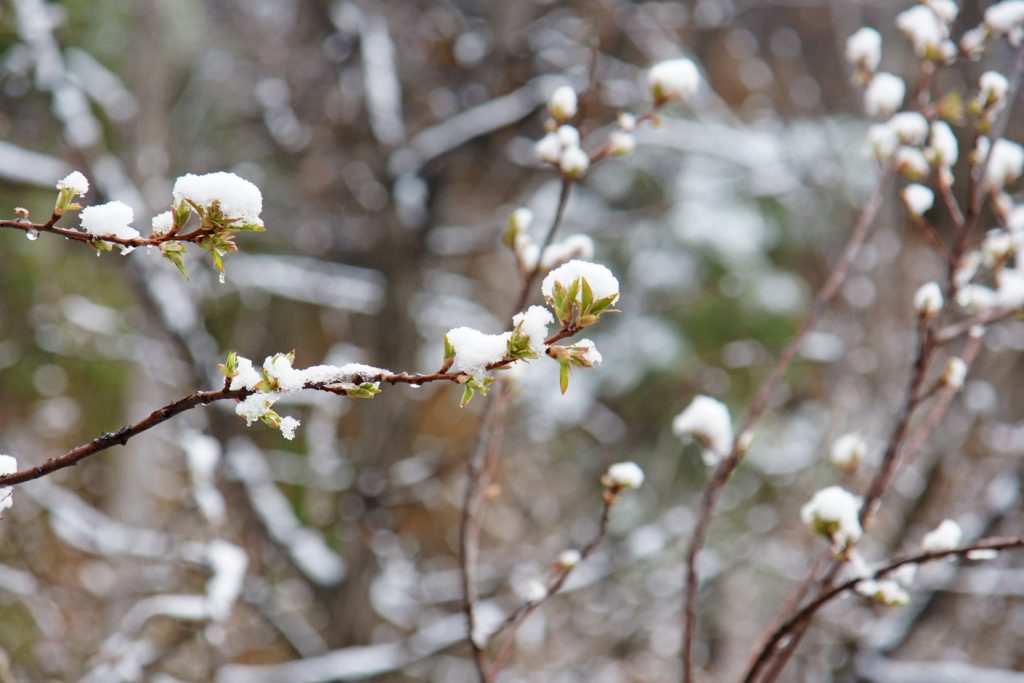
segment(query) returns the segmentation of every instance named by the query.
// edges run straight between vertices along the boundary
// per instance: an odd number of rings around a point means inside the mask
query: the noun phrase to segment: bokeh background
[[[560,182],[533,158],[547,93],[566,81],[584,90],[594,54],[598,87],[584,124],[597,141],[619,112],[644,110],[643,71],[654,61],[686,54],[699,63],[708,84],[692,107],[672,106],[658,129],[644,128],[635,156],[602,162],[573,192],[562,234],[586,233],[622,283],[621,311],[592,330],[605,364],[575,373],[567,395],[559,395],[556,364],[537,361],[521,376],[509,420],[497,494],[485,519],[481,566],[482,613],[493,619],[518,605],[517,589],[594,532],[601,506],[599,476],[612,461],[636,460],[649,481],[616,506],[607,543],[526,628],[504,681],[664,681],[677,677],[684,550],[707,475],[698,450],[671,435],[670,420],[698,392],[722,398],[737,418],[807,309],[879,173],[865,149],[859,94],[842,59],[844,39],[865,23],[885,36],[883,68],[914,81],[916,61],[892,21],[909,3],[811,0],[579,1],[1,0],[0,5],[0,212],[26,206],[40,221],[50,214],[56,180],[76,168],[93,180],[90,204],[117,198],[135,206],[138,227],[169,206],[173,179],[187,172],[234,171],[264,190],[266,234],[242,235],[224,283],[198,258],[187,282],[156,253],[102,254],[48,235],[0,234],[0,449],[29,466],[200,388],[219,386],[216,365],[230,349],[252,358],[295,348],[297,366],[358,361],[396,370],[433,371],[440,364],[442,333],[461,324],[496,333],[506,327],[518,286],[515,262],[498,240],[509,211],[527,205],[544,227],[554,213]],[[293,443],[258,425],[247,429],[226,404],[190,413],[56,476],[19,487],[0,530],[0,681],[474,681],[460,608],[457,531],[465,474],[485,397],[460,410],[457,387],[389,388],[370,402],[300,394],[284,408],[304,421]],[[876,458],[902,394],[913,349],[912,292],[943,266],[910,228],[894,193],[841,294],[805,347],[761,427],[749,458],[727,487],[702,565],[697,661],[714,681],[734,678],[786,592],[823,543],[799,525],[798,509],[816,489],[834,482],[862,489],[868,474],[838,474],[827,462],[828,443],[842,432],[863,431]],[[851,597],[825,611],[783,680],[933,681],[927,661],[1003,670],[1024,670],[1024,574],[1010,556],[987,566],[923,570],[910,608],[891,611]],[[1020,532],[1020,365],[1024,326],[1012,321],[993,331],[973,376],[928,450],[898,481],[864,550],[874,560],[911,547],[943,517],[956,517],[969,535]],[[219,539],[243,550],[247,561],[242,597],[218,619],[202,613]],[[985,67],[1006,69],[1013,56],[1004,47],[978,63],[942,71],[940,87],[967,92]],[[966,3],[954,32],[978,24],[983,3]]]

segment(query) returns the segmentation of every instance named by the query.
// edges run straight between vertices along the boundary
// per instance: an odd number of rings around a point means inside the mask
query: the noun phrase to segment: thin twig
[[[869,233],[887,188],[893,176],[893,168],[886,168],[882,173],[833,269],[816,297],[811,310],[794,337],[783,351],[769,375],[759,389],[737,434],[730,452],[717,467],[703,494],[700,514],[687,550],[682,653],[683,683],[692,683],[692,643],[694,635],[696,591],[699,579],[696,567],[696,558],[704,542],[708,525],[713,514],[718,494],[744,456],[743,444],[749,431],[760,418],[796,356],[806,337],[845,280],[852,262]]]
[[[984,539],[967,546],[945,551],[924,553],[895,560],[868,576],[851,579],[832,588],[809,603],[780,625],[773,633],[757,658],[744,677],[744,683],[753,683],[775,648],[781,641],[802,625],[809,621],[818,610],[838,596],[853,589],[863,581],[880,579],[905,565],[925,563],[949,557],[963,557],[974,551],[981,550],[1006,550],[1024,547],[1024,536],[1015,538],[996,538]]]

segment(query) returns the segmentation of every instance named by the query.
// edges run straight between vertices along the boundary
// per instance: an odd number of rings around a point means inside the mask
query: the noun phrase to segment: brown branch
[[[772,634],[743,679],[743,683],[753,683],[776,647],[784,638],[809,621],[819,609],[838,596],[853,589],[862,581],[880,579],[905,565],[925,563],[949,557],[963,557],[974,551],[981,550],[1006,550],[1024,547],[1024,536],[1015,538],[996,538],[984,539],[967,546],[945,551],[923,553],[895,560],[877,570],[870,576],[851,579],[832,588],[809,603],[780,625]]]
[[[839,258],[817,296],[808,315],[794,337],[783,351],[769,375],[759,389],[737,434],[730,452],[717,467],[703,494],[700,514],[687,550],[682,653],[683,683],[689,683],[693,680],[692,667],[692,643],[694,635],[696,591],[699,579],[696,568],[696,558],[704,542],[708,525],[713,514],[719,492],[741,461],[745,453],[742,447],[748,432],[761,417],[808,334],[845,280],[853,260],[867,237],[881,204],[886,189],[894,174],[890,166],[883,171],[875,188],[857,221]]]
[[[134,248],[148,246],[158,246],[167,242],[183,242],[194,243],[215,233],[211,229],[199,228],[184,234],[178,234],[175,230],[154,237],[144,238],[123,238],[112,235],[96,235],[73,229],[56,227],[55,223],[61,217],[55,214],[47,223],[34,223],[15,220],[0,220],[0,228],[8,228],[20,230],[29,234],[36,233],[51,233],[75,241],[87,243],[100,242],[107,242],[126,247]]]

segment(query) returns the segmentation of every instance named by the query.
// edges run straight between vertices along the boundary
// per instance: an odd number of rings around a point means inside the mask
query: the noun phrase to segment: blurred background
[[[156,253],[102,254],[46,234],[31,242],[18,231],[0,232],[0,449],[27,467],[200,388],[219,387],[216,365],[230,349],[253,359],[295,348],[297,366],[352,362],[426,373],[440,366],[442,333],[463,324],[494,333],[506,328],[519,284],[515,261],[498,242],[507,214],[520,205],[534,210],[538,240],[554,213],[560,181],[533,157],[547,95],[561,83],[586,89],[593,53],[598,86],[584,126],[598,141],[620,111],[645,111],[644,69],[655,61],[685,54],[699,63],[708,84],[694,107],[671,106],[660,129],[643,128],[635,155],[596,165],[573,193],[562,234],[585,233],[622,283],[621,311],[592,330],[605,364],[576,373],[561,397],[556,364],[538,360],[522,374],[508,421],[497,495],[485,517],[480,562],[481,618],[492,622],[518,605],[517,589],[594,533],[601,508],[599,476],[611,462],[636,460],[649,480],[615,507],[608,540],[525,629],[504,681],[610,682],[675,680],[678,669],[684,552],[707,473],[697,449],[671,435],[670,420],[698,392],[722,398],[737,420],[824,279],[879,172],[866,151],[859,96],[842,57],[846,37],[866,24],[885,36],[883,68],[914,82],[917,63],[892,21],[909,3],[811,0],[573,1],[79,0],[0,0],[0,213],[22,206],[44,221],[56,196],[53,182],[78,168],[94,183],[87,203],[119,199],[135,207],[137,228],[169,206],[172,181],[187,172],[234,171],[263,189],[266,234],[242,234],[222,285],[206,260],[191,261],[188,282]],[[475,675],[465,642],[458,568],[458,525],[465,475],[486,397],[459,409],[457,387],[390,387],[370,402],[301,393],[282,410],[303,420],[295,442],[259,425],[247,429],[226,404],[195,411],[48,479],[21,486],[0,525],[0,681],[473,681]],[[745,462],[726,490],[703,557],[696,658],[710,680],[733,680],[783,597],[822,547],[799,523],[799,507],[820,487],[835,483],[862,490],[901,398],[913,349],[912,292],[944,266],[910,228],[893,193],[845,288],[804,348]],[[918,661],[1024,671],[1024,575],[1015,557],[984,566],[922,570],[911,607],[891,611],[851,597],[825,611],[782,680],[931,681]],[[1020,533],[1020,456],[1024,443],[1017,378],[1024,325],[1011,321],[992,331],[973,377],[923,456],[899,478],[863,551],[873,561],[910,548],[945,516],[957,519],[968,535]],[[865,472],[842,475],[826,459],[833,438],[859,429],[872,446]],[[981,62],[941,71],[940,88],[970,91],[985,68],[1007,68],[1013,57],[1004,45]],[[211,608],[212,599],[245,572],[239,600]],[[965,5],[953,34],[979,23],[983,2]]]

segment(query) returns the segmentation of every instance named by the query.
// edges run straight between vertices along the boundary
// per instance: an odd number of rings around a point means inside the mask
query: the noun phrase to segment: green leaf
[[[219,369],[224,376],[228,378],[233,378],[238,374],[237,367],[237,353],[232,351],[228,355],[225,363],[218,366]]]
[[[184,244],[177,242],[166,242],[161,245],[161,252],[164,257],[173,263],[185,278],[189,280],[189,275],[184,263],[184,253],[186,249]]]
[[[468,382],[464,387],[463,394],[460,403],[460,407],[464,407],[466,405],[471,401],[473,397],[475,392]]]
[[[570,366],[567,362],[560,365],[560,387],[562,395],[566,393],[569,383]]]
[[[588,282],[585,278],[580,278],[582,285],[581,310],[581,314],[585,314],[589,312],[594,300],[593,291]]]
[[[609,295],[611,296],[604,297],[593,302],[588,312],[586,313],[597,315],[609,308],[613,304],[616,299],[616,295]]]
[[[447,335],[445,335],[443,340],[444,348],[444,361],[446,362],[454,360],[455,356],[455,348],[451,343]]]

